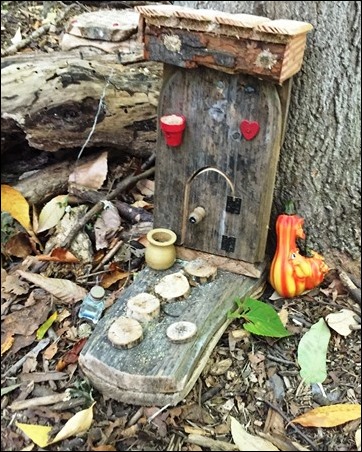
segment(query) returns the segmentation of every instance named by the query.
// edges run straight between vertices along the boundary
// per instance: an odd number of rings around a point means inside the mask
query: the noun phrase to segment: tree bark
[[[154,151],[157,109],[159,90],[162,79],[162,65],[154,62],[145,62],[123,65],[118,62],[116,55],[96,56],[88,60],[82,58],[79,53],[59,52],[51,54],[2,58],[1,81],[2,88],[1,99],[2,150],[6,151],[7,143],[12,143],[15,137],[25,136],[30,146],[42,150],[54,152],[62,149],[81,148],[91,134],[91,138],[86,145],[95,147],[106,146],[140,157],[147,157]]]
[[[289,114],[284,144],[281,151],[275,189],[270,231],[271,239],[275,238],[274,225],[277,214],[282,212],[286,200],[293,200],[297,208],[298,214],[304,217],[308,238],[308,246],[324,254],[328,262],[349,266],[353,273],[360,273],[360,185],[361,164],[360,157],[361,140],[360,89],[360,33],[361,7],[358,1],[313,1],[267,1],[231,2],[221,1],[174,1],[175,5],[257,15],[275,19],[286,19],[310,22],[314,28],[308,35],[302,70],[293,77],[293,83]]]

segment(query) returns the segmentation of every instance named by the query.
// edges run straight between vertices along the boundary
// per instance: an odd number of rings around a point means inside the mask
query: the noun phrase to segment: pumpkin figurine
[[[312,289],[321,283],[329,269],[322,256],[314,251],[310,251],[310,257],[301,255],[296,242],[298,238],[305,239],[305,234],[303,229],[304,219],[294,213],[293,205],[291,203],[286,207],[286,212],[278,216],[276,223],[277,247],[271,265],[269,277],[270,284],[279,295],[286,298],[291,298],[302,294],[304,291]]]

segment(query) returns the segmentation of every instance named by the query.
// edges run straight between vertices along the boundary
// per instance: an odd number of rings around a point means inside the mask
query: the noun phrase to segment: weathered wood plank
[[[182,270],[185,261],[176,261],[173,267],[165,271],[156,271],[146,267],[138,276],[135,282],[126,290],[98,324],[79,357],[80,366],[86,375],[99,390],[107,396],[128,403],[144,405],[155,405],[176,404],[186,396],[202,371],[212,350],[230,322],[226,317],[227,311],[235,307],[234,300],[236,296],[242,298],[251,294],[264,282],[263,278],[256,279],[238,275],[223,271],[219,271],[214,281],[192,288],[190,296],[185,300],[172,303],[161,303],[161,316],[145,326],[143,341],[135,347],[127,350],[113,348],[107,338],[107,331],[115,319],[125,313],[127,300],[142,292],[152,293],[154,287],[161,278],[168,274]],[[172,323],[180,320],[195,322],[198,328],[196,337],[185,343],[176,344],[169,341],[166,336],[167,327]]]
[[[257,76],[280,84],[300,70],[304,54],[307,33],[313,29],[310,23],[282,19],[278,20],[272,20],[262,17],[239,14],[231,14],[219,11],[176,7],[172,5],[164,6],[158,5],[136,7],[141,14],[139,33],[144,40],[145,46],[145,57],[149,59],[188,68],[199,66],[211,67],[217,70],[229,73],[244,73]]]
[[[11,141],[15,131],[22,131],[31,146],[38,149],[49,151],[81,147],[87,141],[97,116],[97,123],[88,144],[90,146],[107,146],[136,155],[145,157],[153,153],[156,136],[155,127],[157,112],[158,97],[162,79],[162,65],[154,62],[145,62],[127,65],[120,65],[116,56],[94,57],[88,60],[82,58],[80,54],[63,52],[51,54],[27,57],[11,57],[2,59],[1,82],[1,104],[2,146],[7,140]]]
[[[155,227],[165,227],[174,231],[178,237],[177,245],[252,263],[263,261],[269,222],[274,182],[280,147],[281,121],[281,105],[275,85],[242,74],[231,75],[204,68],[189,70],[174,68],[174,72],[166,71],[159,102],[159,115],[178,113],[186,116],[186,128],[181,146],[173,149],[167,146],[160,130],[158,134],[155,182]],[[252,140],[246,140],[241,133],[240,125],[243,120],[259,123],[260,131]],[[200,223],[191,225],[187,220],[189,215],[198,206],[205,208],[206,216]],[[228,199],[234,196],[240,200],[240,212],[234,213],[226,210]],[[223,236],[234,238],[234,250],[223,244]],[[233,194],[230,184],[235,188]]]

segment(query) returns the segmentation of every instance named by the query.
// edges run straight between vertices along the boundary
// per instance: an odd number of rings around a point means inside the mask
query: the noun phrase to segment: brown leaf
[[[46,255],[39,255],[38,254],[37,259],[41,261],[51,261],[69,263],[78,263],[80,262],[78,258],[74,256],[71,252],[63,248],[59,247],[57,247],[52,250],[50,254]]]
[[[94,451],[117,451],[117,450],[114,446],[110,445],[106,445],[104,444],[96,447],[93,447],[89,450]]]
[[[6,293],[12,293],[16,295],[21,295],[26,294],[29,290],[29,285],[26,281],[22,281],[19,276],[18,274],[8,274],[5,279],[4,281],[2,278],[2,291]]]
[[[116,270],[111,273],[108,273],[104,274],[101,280],[100,284],[104,289],[108,288],[113,284],[118,281],[128,278],[130,274],[129,272],[119,271],[120,270]]]
[[[10,238],[5,245],[4,250],[7,254],[21,258],[24,258],[31,254],[34,250],[34,249],[30,241],[30,237],[24,232],[19,232]]]
[[[50,310],[50,305],[49,301],[41,301],[31,306],[26,307],[18,311],[14,311],[6,316],[2,323],[2,329],[13,334],[17,334],[21,335],[28,336],[35,332],[39,327],[47,318],[48,314]]]
[[[72,349],[66,352],[63,356],[58,362],[56,366],[56,371],[62,371],[66,366],[70,364],[74,364],[78,361],[78,357],[87,340],[87,338],[83,338],[77,342],[72,348]]]
[[[357,419],[361,417],[361,404],[336,404],[334,405],[324,406],[313,409],[292,420],[293,423],[298,423],[305,427],[334,427],[340,425],[349,421]]]

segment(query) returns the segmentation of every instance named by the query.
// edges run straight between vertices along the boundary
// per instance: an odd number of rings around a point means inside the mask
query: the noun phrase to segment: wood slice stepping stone
[[[215,279],[217,274],[217,267],[214,265],[200,258],[198,258],[186,264],[184,268],[185,273],[189,277],[189,281],[192,286],[199,284],[204,284],[211,281]]]
[[[125,316],[121,316],[113,322],[108,331],[108,338],[115,347],[122,349],[129,349],[136,346],[143,340],[143,330],[141,324],[137,320],[129,318]]]
[[[192,287],[189,295],[186,299],[172,303],[160,303],[167,307],[179,304],[183,307],[177,317],[167,314],[163,308],[158,318],[143,326],[143,341],[129,349],[116,347],[108,338],[109,329],[119,317],[126,317],[127,301],[142,293],[150,293],[160,281],[160,271],[145,267],[137,276],[136,281],[125,290],[120,297],[105,313],[95,327],[92,335],[85,345],[79,357],[79,364],[83,372],[96,388],[106,396],[122,402],[144,406],[164,406],[168,404],[175,405],[184,399],[192,388],[205,366],[214,348],[227,327],[233,321],[227,318],[227,311],[235,309],[235,297],[253,296],[264,283],[266,271],[260,279],[252,278],[218,269],[217,277],[209,283]],[[186,342],[172,342],[167,335],[167,329],[176,322],[193,322],[197,327],[197,333]],[[173,267],[162,272],[166,276],[182,271],[186,261],[177,260]]]
[[[177,322],[171,324],[167,329],[166,333],[169,340],[175,343],[182,343],[188,341],[193,338],[196,334],[197,328],[196,324],[192,322],[181,321]]]
[[[181,300],[185,298],[189,295],[190,291],[190,285],[187,279],[184,274],[180,271],[166,276],[162,278],[158,284],[154,288],[155,292],[162,300],[167,302],[171,300]]]
[[[72,35],[91,40],[100,40],[112,42],[117,42],[124,41],[137,32],[139,20],[139,13],[131,10],[124,11],[114,10],[100,10],[98,11],[84,13],[70,19],[67,27],[66,32]]]
[[[142,323],[147,323],[152,320],[158,317],[160,310],[160,300],[156,297],[148,293],[140,293],[134,297],[130,298],[127,303],[127,316],[136,320]]]

